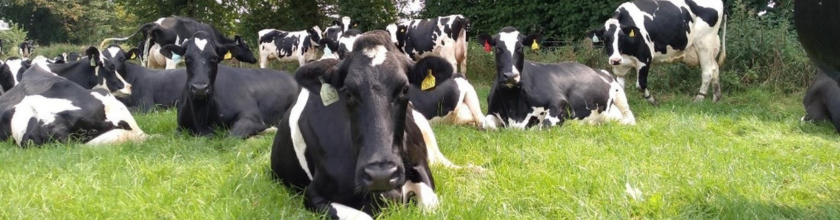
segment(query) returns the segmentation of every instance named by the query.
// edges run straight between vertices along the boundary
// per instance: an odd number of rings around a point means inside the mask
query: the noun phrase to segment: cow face
[[[310,28],[305,31],[310,35],[310,39],[315,45],[319,45],[319,43],[322,37],[322,32],[318,26],[317,25]]]
[[[32,42],[28,41],[23,41],[19,46],[19,55],[20,55],[25,58],[28,58],[34,51]]]
[[[523,48],[524,44],[531,45],[539,42],[541,39],[541,34],[532,34],[529,36],[522,35],[519,31],[512,27],[505,27],[496,35],[492,37],[486,34],[479,35],[478,41],[483,44],[486,43],[494,47],[497,72],[497,80],[501,83],[511,86],[518,85],[520,81],[520,74],[523,70],[524,56]]]
[[[235,35],[235,41],[234,45],[238,48],[235,50],[230,50],[230,51],[235,58],[240,61],[248,63],[252,63],[252,64],[257,62],[257,60],[254,56],[254,55],[249,46],[242,39],[239,35]]]
[[[612,65],[621,65],[624,61],[621,54],[633,54],[641,46],[642,38],[639,28],[630,26],[623,26],[615,19],[610,19],[605,23],[603,28],[591,31],[588,34],[594,43],[599,43],[603,40],[605,52],[609,55],[609,63]]]
[[[114,65],[114,69],[117,74],[124,79],[127,78],[126,61],[129,60],[138,58],[139,49],[135,48],[132,49],[127,52],[123,51],[122,48],[117,45],[110,45],[107,49],[102,52],[102,55],[106,61],[110,61]]]
[[[101,52],[95,47],[90,47],[86,50],[87,60],[83,59],[81,61],[91,63],[89,64],[94,67],[95,77],[97,81],[97,87],[103,87],[109,90],[114,96],[121,97],[126,97],[131,95],[131,85],[127,82],[124,79],[121,75],[116,73],[116,66],[114,60],[107,60],[103,57]],[[87,65],[86,63],[82,65]]]
[[[179,56],[184,57],[187,71],[187,94],[191,97],[203,99],[212,95],[214,84],[218,70],[218,64],[222,61],[223,55],[229,52],[234,53],[238,53],[239,45],[230,44],[226,45],[216,45],[210,35],[202,31],[197,32],[180,46],[172,44],[165,46],[159,50],[166,57],[172,59],[173,56]]]
[[[358,28],[358,21],[352,21],[351,17],[345,16],[343,17],[342,17],[340,21],[338,20],[334,20],[332,24],[334,25],[332,26],[338,26],[341,28],[341,32],[343,32],[353,28]]]
[[[391,37],[391,41],[400,49],[404,46],[406,39],[407,26],[405,25],[390,24],[386,28]]]
[[[19,83],[23,73],[29,68],[29,63],[25,62],[21,59],[16,57],[8,58],[7,61],[0,66],[0,87],[2,85],[3,91],[7,91]]]
[[[320,43],[325,46],[331,50],[336,54],[338,59],[345,59],[347,55],[351,52],[353,47],[356,40],[361,34],[360,30],[355,29],[351,29],[346,31],[342,36],[338,38],[338,41],[334,41],[328,38],[323,38]]]

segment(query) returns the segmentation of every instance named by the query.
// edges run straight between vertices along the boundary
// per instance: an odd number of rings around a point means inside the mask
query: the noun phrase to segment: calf
[[[20,82],[20,78],[21,79],[24,72],[29,68],[30,64],[21,59],[17,57],[9,57],[4,64],[0,65],[0,84],[4,92],[9,90]]]
[[[421,19],[404,21],[398,24],[390,24],[385,28],[391,35],[391,41],[410,58],[416,60],[423,56],[426,53],[434,53],[449,60],[455,70],[460,66],[459,72],[466,73],[467,59],[467,40],[466,34],[469,24],[469,20],[461,15],[451,15],[428,19]]]
[[[840,134],[840,87],[836,81],[828,76],[823,71],[819,71],[817,75],[808,89],[803,100],[803,105],[807,114],[801,118],[802,121],[831,121],[834,125],[836,131]]]
[[[317,56],[319,44],[322,34],[318,25],[304,31],[289,32],[273,29],[265,29],[258,32],[258,40],[260,47],[260,67],[265,69],[269,59],[276,59],[279,61],[297,60],[302,67],[305,62],[315,60]]]
[[[629,107],[622,87],[605,71],[599,71],[579,63],[569,62],[550,64],[538,63],[524,60],[523,43],[531,44],[539,41],[539,35],[524,36],[512,27],[505,27],[496,35],[492,37],[485,34],[479,35],[479,42],[486,42],[495,48],[495,55],[497,74],[488,98],[488,113],[484,121],[484,129],[495,129],[500,126],[519,128],[527,128],[536,125],[543,127],[562,125],[567,118],[581,119],[591,123],[600,123],[607,120],[616,120],[623,124],[635,124],[635,119]]]
[[[17,145],[24,147],[30,144],[39,145],[55,141],[60,142],[67,142],[71,140],[78,140],[87,144],[96,144],[117,143],[132,140],[142,140],[146,135],[138,126],[126,107],[109,94],[107,89],[99,88],[88,90],[66,79],[52,74],[39,64],[25,72],[26,77],[19,84],[0,97],[0,140],[6,140],[11,137]]]
[[[412,192],[417,198],[417,204],[424,209],[434,209],[438,203],[434,181],[427,159],[427,151],[422,133],[416,121],[426,121],[415,113],[409,101],[410,82],[415,79],[407,76],[409,72],[423,72],[427,69],[419,70],[396,49],[384,31],[374,31],[362,35],[354,45],[354,49],[345,60],[326,59],[310,63],[300,68],[295,75],[302,87],[298,93],[297,100],[291,110],[286,113],[275,137],[271,154],[271,166],[275,176],[283,183],[295,189],[303,189],[305,207],[313,212],[325,213],[331,218],[347,219],[352,218],[370,219],[385,204],[383,200],[406,202]],[[429,62],[423,67],[449,65],[445,60],[428,56],[419,62]]]
[[[219,65],[222,60],[221,56],[229,52],[236,53],[239,47],[234,44],[218,45],[212,40],[211,35],[203,31],[199,31],[181,45],[170,44],[163,47],[160,52],[167,57],[178,56],[184,57],[186,62],[187,79],[184,88],[184,98],[177,104],[179,129],[197,135],[212,135],[216,127],[230,129],[230,135],[241,138],[249,137],[266,129],[268,125],[274,126],[294,101],[298,87],[290,75],[284,72],[266,69],[247,69],[235,68]]]
[[[694,101],[702,101],[707,94],[708,88],[711,82],[714,92],[713,101],[717,101],[721,96],[721,92],[719,80],[719,67],[725,59],[725,18],[723,14],[723,3],[719,0],[689,0],[643,1],[625,2],[617,8],[612,17],[605,22],[603,28],[589,32],[593,42],[599,42],[602,38],[605,43],[604,49],[609,56],[608,62],[613,66],[613,73],[617,75],[620,85],[624,85],[624,77],[629,69],[635,68],[638,75],[637,80],[637,86],[651,104],[658,105],[648,88],[647,82],[649,69],[652,63],[665,63],[682,62],[689,66],[695,66],[700,65],[702,69],[702,85]],[[721,39],[718,35],[721,25],[724,25],[723,37],[724,41],[721,47]],[[719,55],[717,62],[714,58]]]
[[[113,62],[115,66],[115,72],[121,76],[132,85],[132,92],[130,96],[119,100],[123,102],[128,107],[140,112],[147,112],[156,107],[170,108],[175,106],[178,101],[183,97],[184,86],[187,81],[186,69],[162,70],[149,69],[126,61],[134,58],[135,59],[139,50],[135,48],[125,52],[117,45],[112,45],[102,52],[104,58]]]
[[[797,38],[801,43],[804,50],[814,65],[830,78],[836,80],[840,80],[840,44],[836,43],[840,37],[840,19],[840,1],[813,1],[799,0],[794,2],[793,18],[794,24],[797,34]]]
[[[33,46],[31,41],[23,41],[19,46],[18,54],[25,59],[28,59],[31,55],[33,51],[34,51]]]

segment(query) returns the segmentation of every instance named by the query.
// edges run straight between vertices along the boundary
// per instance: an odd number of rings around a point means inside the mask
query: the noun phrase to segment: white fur
[[[426,144],[429,164],[438,164],[450,168],[455,168],[460,169],[461,167],[453,163],[444,156],[440,150],[437,143],[436,138],[432,129],[429,123],[426,119],[419,111],[413,110],[412,112],[415,124],[417,125],[421,132],[423,136],[424,141]]]
[[[202,51],[204,51],[207,43],[207,41],[206,39],[196,38],[192,40],[198,48]]]
[[[164,19],[167,19],[164,17],[160,18],[155,22],[155,23],[159,25],[161,25]]]
[[[304,154],[307,148],[306,143],[300,130],[299,121],[301,115],[304,109],[309,98],[309,91],[303,87],[300,92],[296,102],[292,107],[290,111],[289,123],[291,136],[296,156],[301,167],[307,175],[307,176],[311,181],[314,177],[308,167],[308,163]]]
[[[121,102],[116,99],[113,95],[109,94],[104,96],[96,92],[91,92],[91,95],[95,98],[101,101],[104,106],[105,113],[106,115],[106,119],[112,123],[113,125],[118,126],[120,121],[124,121],[131,127],[132,131],[137,133],[137,134],[142,136],[143,132],[131,114],[128,108]]]
[[[388,24],[390,25],[386,26],[386,30],[390,35],[392,43],[398,43],[397,35],[398,27],[396,24]]]
[[[15,107],[15,112],[11,120],[11,125],[12,135],[18,145],[21,145],[21,140],[28,127],[28,123],[32,117],[45,124],[50,124],[54,122],[58,114],[62,112],[76,110],[80,110],[80,108],[72,104],[71,100],[49,98],[38,95],[32,95],[30,96],[25,96]]]
[[[338,216],[340,220],[373,220],[373,218],[369,215],[368,214],[353,208],[346,206],[342,204],[333,202],[334,203],[330,203],[330,204],[334,210],[335,209]]]
[[[266,68],[270,59],[275,58],[280,62],[294,61],[298,61],[300,66],[305,65],[306,61],[317,59],[318,48],[317,50],[318,42],[313,41],[310,36],[310,47],[304,54],[303,50],[305,45],[303,39],[310,35],[306,30],[300,31],[289,32],[285,35],[288,37],[296,37],[301,40],[297,44],[292,46],[292,48],[278,48],[276,45],[274,40],[268,43],[260,43],[260,64],[261,68]],[[275,29],[264,29],[259,32],[260,36],[261,37]],[[321,36],[321,31],[318,26],[314,26],[315,31]],[[284,54],[292,54],[288,56]]]
[[[14,78],[14,84],[12,85],[17,85],[20,81],[21,80],[17,78],[17,74],[20,70],[22,68],[22,64],[23,60],[19,59],[14,59],[10,60],[7,60],[6,64],[7,66],[10,70],[12,74],[13,80]]]
[[[505,48],[510,52],[512,58],[514,57],[516,44],[519,43],[519,38],[520,34],[517,30],[513,32],[509,32],[507,33],[503,32],[499,33],[499,37],[500,41],[504,44]],[[519,70],[515,66],[515,62],[513,62],[511,67],[515,82],[519,83],[520,79],[520,74]]]
[[[117,47],[109,47],[108,49],[107,47],[107,52],[109,53],[112,58],[113,58],[113,56],[120,52],[121,48]]]
[[[402,189],[402,193],[404,200],[404,202],[408,203],[408,196],[409,192],[413,192],[417,198],[418,206],[424,211],[431,211],[438,207],[439,203],[438,197],[432,188],[426,184],[421,182],[419,183],[415,183],[409,180],[403,185]]]
[[[482,126],[483,129],[488,130],[497,130],[499,127],[504,126],[504,122],[502,121],[498,115],[496,115],[488,114],[483,121]]]
[[[386,60],[387,56],[387,50],[385,46],[381,45],[377,45],[373,47],[364,48],[362,52],[367,56],[372,59],[371,64],[371,66],[376,66],[382,64]]]

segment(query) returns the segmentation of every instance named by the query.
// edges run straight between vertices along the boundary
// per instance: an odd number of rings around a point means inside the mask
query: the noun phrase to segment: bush
[[[10,22],[9,25],[10,29],[5,31],[0,31],[0,39],[3,44],[2,50],[0,53],[6,57],[13,56],[20,56],[17,49],[19,44],[26,40],[27,31],[23,30],[23,29],[20,25],[16,23]]]

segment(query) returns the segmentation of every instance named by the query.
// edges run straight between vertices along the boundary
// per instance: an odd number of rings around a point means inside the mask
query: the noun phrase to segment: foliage
[[[50,0],[15,0],[6,2],[4,7],[0,7],[0,13],[10,20],[15,21],[22,25],[24,29],[28,30],[28,38],[33,40],[39,44],[47,45],[54,42],[63,42],[92,44],[105,37],[115,34],[116,27],[125,24],[114,17],[115,5],[109,1],[93,0],[60,0],[56,1]]]
[[[20,56],[17,49],[19,44],[23,42],[26,38],[27,32],[19,24],[10,22],[9,25],[9,30],[4,31],[0,31],[0,40],[3,44],[2,51],[0,51],[0,54],[5,55],[5,57],[14,56]]]
[[[384,29],[387,25],[396,21],[398,15],[393,3],[391,0],[370,0],[344,1],[338,0],[337,5],[339,14],[342,16],[348,16],[359,22],[359,26],[355,28],[365,31],[380,29]]]

